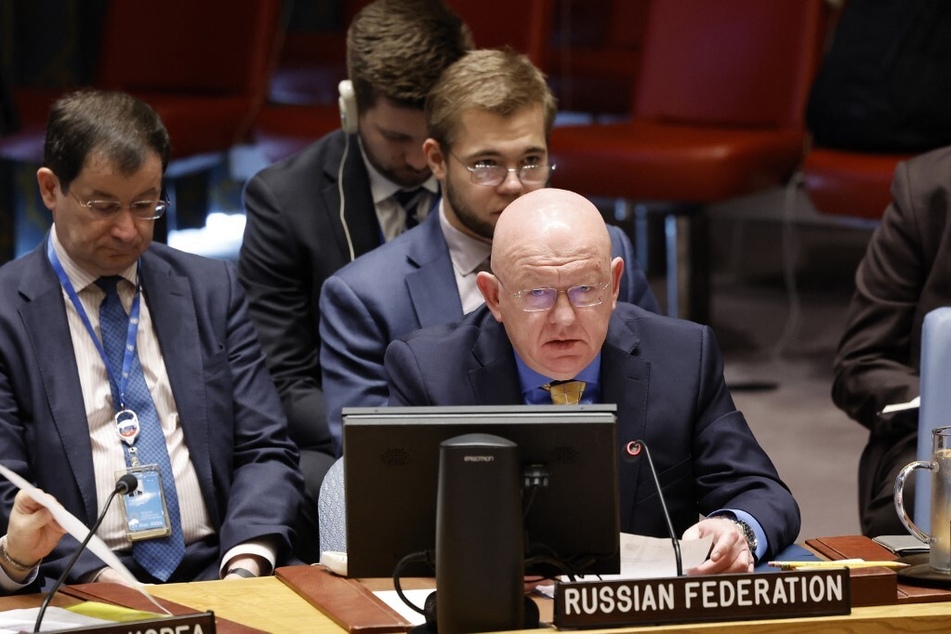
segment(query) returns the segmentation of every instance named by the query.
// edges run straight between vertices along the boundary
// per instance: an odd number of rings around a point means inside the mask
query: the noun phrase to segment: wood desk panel
[[[822,617],[694,624],[682,624],[594,630],[584,630],[583,634],[630,634],[646,632],[672,632],[702,634],[725,632],[732,634],[816,634],[820,632],[834,632],[838,634],[874,634],[904,632],[938,632],[947,633],[951,627],[951,603],[921,603],[855,608],[851,615]]]
[[[189,606],[199,611],[210,610],[227,619],[270,632],[296,634],[318,634],[331,633],[338,634],[343,631],[328,618],[287,587],[276,578],[272,576],[258,578],[157,585],[150,588],[154,595]]]
[[[155,595],[193,608],[197,611],[211,610],[222,617],[270,632],[295,634],[299,633],[338,634],[344,631],[273,576],[267,578],[170,584],[151,587]],[[834,631],[839,633],[874,634],[888,632],[947,632],[951,623],[951,602],[934,603],[911,603],[853,609],[853,614],[846,616],[660,626],[586,631],[591,634],[655,632],[693,632],[698,633],[727,632],[745,634],[780,634],[800,632],[811,634],[824,631]],[[0,598],[0,609],[40,606],[42,594]],[[77,601],[68,597],[57,597],[53,603],[64,606]]]
[[[833,560],[839,559],[858,558],[874,561],[890,561],[898,559],[897,555],[868,538],[863,536],[839,536],[835,537],[825,537],[807,540],[807,545],[826,558]],[[909,602],[944,602],[951,601],[951,591],[942,589],[898,583],[896,600],[898,603]],[[887,574],[896,575],[895,569],[890,569]],[[951,623],[948,628],[951,632]]]

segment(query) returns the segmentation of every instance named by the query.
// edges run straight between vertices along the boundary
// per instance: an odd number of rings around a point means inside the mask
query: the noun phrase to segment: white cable
[[[345,218],[345,199],[343,179],[343,172],[349,149],[349,143],[350,135],[345,132],[345,148],[338,169],[338,189],[340,200],[339,218],[345,235],[349,251],[350,261],[355,260],[355,252],[348,225]]]
[[[801,171],[797,171],[791,178],[785,190],[782,225],[782,251],[783,275],[789,306],[787,317],[783,330],[772,349],[772,357],[780,357],[788,344],[793,340],[800,328],[802,315],[801,300],[798,289],[796,275],[796,269],[800,248],[800,244],[793,220],[796,199],[803,177]]]

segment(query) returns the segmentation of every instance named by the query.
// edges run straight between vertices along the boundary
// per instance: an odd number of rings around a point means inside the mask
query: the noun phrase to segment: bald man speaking
[[[801,526],[798,506],[733,402],[724,380],[722,359],[712,331],[706,326],[657,315],[617,300],[624,261],[612,257],[608,232],[598,209],[582,196],[559,189],[541,189],[518,198],[505,209],[497,223],[492,249],[492,273],[479,272],[478,285],[487,303],[455,324],[424,329],[389,344],[384,361],[390,384],[390,404],[419,406],[602,403],[616,403],[621,531],[643,535],[667,536],[666,525],[646,461],[625,459],[625,447],[630,440],[644,439],[651,451],[675,529],[687,538],[714,535],[709,559],[690,573],[749,572],[756,561],[769,558],[793,542]]]

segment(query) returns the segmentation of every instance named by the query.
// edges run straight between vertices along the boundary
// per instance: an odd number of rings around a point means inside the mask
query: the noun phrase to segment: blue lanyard
[[[132,363],[135,356],[135,348],[140,312],[140,285],[137,278],[135,294],[130,312],[126,343],[122,366],[122,372],[118,382],[110,365],[100,339],[96,334],[84,308],[54,249],[51,236],[48,240],[48,257],[64,289],[82,320],[102,359],[112,384],[119,396],[119,403],[115,405],[117,411],[125,410],[124,399],[125,391],[128,385]]]

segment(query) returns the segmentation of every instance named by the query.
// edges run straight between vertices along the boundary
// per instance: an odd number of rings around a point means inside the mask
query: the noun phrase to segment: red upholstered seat
[[[546,70],[548,65],[547,57],[552,26],[554,0],[523,0],[515,4],[510,0],[480,0],[476,2],[469,0],[444,0],[466,23],[471,29],[476,46],[480,48],[497,48],[508,46],[528,56],[534,64],[542,70]]]
[[[158,111],[170,133],[174,160],[197,154],[226,152],[233,144],[246,140],[253,120],[264,101],[273,63],[282,5],[281,0],[164,0],[160,2],[129,2],[113,0],[107,10],[100,51],[95,87],[129,92],[146,101]],[[16,101],[24,126],[15,137],[5,137],[1,155],[18,160],[38,163],[42,158],[42,142],[49,107],[61,93],[53,90],[27,88],[16,91]]]
[[[603,126],[567,126],[554,129],[551,145],[557,168],[551,184],[595,196],[610,196],[632,201],[668,201],[695,205],[676,208],[683,224],[703,220],[705,205],[786,182],[798,165],[803,152],[805,102],[820,56],[827,18],[824,0],[651,0],[640,80],[636,87],[630,122]],[[703,321],[707,319],[707,263],[689,261],[703,254],[702,235],[692,228],[685,241],[676,239],[677,223],[669,222],[667,231],[674,234],[668,249],[677,248],[676,257],[668,257],[668,311]]]
[[[273,162],[297,153],[314,141],[340,127],[340,115],[337,103],[331,104],[268,104],[260,111],[254,126],[254,143],[267,161]]]
[[[159,2],[126,2],[113,0],[108,10],[100,56],[97,86],[128,91],[148,102],[159,112],[171,136],[174,158],[179,159],[196,154],[227,151],[233,144],[247,140],[254,119],[265,100],[273,66],[282,5],[281,0],[163,0]]]
[[[264,102],[274,60],[282,12],[282,0],[162,0],[158,2],[111,0],[107,8],[94,87],[128,92],[151,104],[162,118],[171,136],[173,162],[168,175],[181,176],[223,162],[230,147],[249,138],[251,125]],[[24,129],[0,140],[0,157],[38,165],[42,160],[45,123],[50,105],[60,95],[50,90],[25,89],[15,94]],[[176,196],[173,215],[180,225],[202,225],[208,201],[201,187],[192,197]]]
[[[803,167],[803,176],[805,191],[818,211],[826,214],[872,220],[879,220],[891,200],[890,186],[897,163],[912,156],[904,154],[872,154],[820,148],[815,148],[807,154]]]
[[[559,110],[583,112],[598,115],[618,115],[630,112],[633,90],[640,72],[644,36],[650,0],[559,0],[554,7],[554,29],[548,57],[548,79],[559,101]]]
[[[721,200],[781,183],[792,174],[800,159],[803,136],[801,130],[722,128],[635,120],[629,123],[586,126],[582,128],[555,128],[552,144],[557,164],[554,185],[592,192],[602,196],[638,199],[704,203]]]
[[[340,123],[337,102],[337,83],[346,77],[346,27],[339,32],[305,32],[289,33],[281,53],[270,91],[271,100],[262,109],[254,125],[254,137],[256,145],[267,160],[275,161],[295,153],[325,134],[339,128]],[[552,0],[524,0],[518,7],[519,19],[509,19],[507,15],[513,6],[509,0],[483,0],[476,2],[461,0],[444,0],[470,27],[477,46],[485,48],[509,46],[528,55],[537,66],[545,68],[552,18]],[[346,26],[370,0],[347,0],[342,4]]]
[[[346,29],[353,18],[371,0],[344,0],[342,4],[341,27],[334,30],[294,30],[290,26],[283,40],[268,92],[270,97],[259,112],[253,126],[253,142],[266,161],[273,162],[296,153],[311,143],[340,126],[340,117],[337,103],[339,82],[347,77],[346,62]]]

